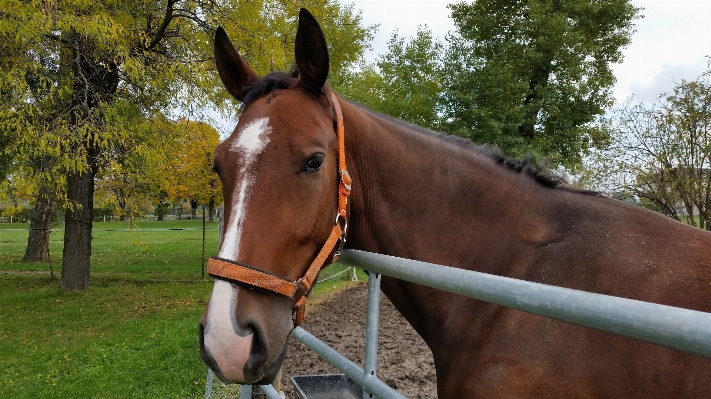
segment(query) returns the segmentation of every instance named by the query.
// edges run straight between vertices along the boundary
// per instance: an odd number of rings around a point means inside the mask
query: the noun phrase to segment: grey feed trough
[[[297,395],[302,399],[362,399],[363,395],[363,390],[359,385],[343,374],[327,374],[323,375],[315,375],[293,376],[290,379],[295,388]]]

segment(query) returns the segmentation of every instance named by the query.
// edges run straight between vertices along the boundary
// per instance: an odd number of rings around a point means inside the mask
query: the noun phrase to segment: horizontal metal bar
[[[364,370],[353,362],[302,328],[297,326],[292,332],[292,336],[303,343],[336,367],[370,393],[381,399],[406,399],[406,397],[387,385],[376,377],[364,375]]]
[[[339,262],[389,276],[543,316],[584,326],[698,355],[711,358],[711,314],[702,312],[558,287],[433,264],[355,250],[343,250]]]
[[[260,389],[265,393],[268,399],[283,399],[283,398],[276,390],[272,385],[259,385]]]

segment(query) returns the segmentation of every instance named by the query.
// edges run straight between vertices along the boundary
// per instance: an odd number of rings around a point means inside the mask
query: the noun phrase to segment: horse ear
[[[325,38],[320,26],[314,17],[306,9],[302,8],[299,15],[299,24],[296,36],[295,45],[295,55],[296,63],[300,76],[300,81],[303,87],[308,91],[312,93],[320,93],[327,79],[329,68],[329,58],[327,46]]]
[[[214,54],[217,70],[222,81],[229,93],[240,101],[244,100],[241,94],[243,88],[248,84],[260,80],[248,64],[240,55],[230,40],[226,32],[222,27],[218,27],[215,35],[214,50]]]

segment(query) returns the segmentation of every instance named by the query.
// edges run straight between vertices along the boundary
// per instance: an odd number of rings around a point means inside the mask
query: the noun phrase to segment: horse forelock
[[[294,69],[290,72],[273,72],[256,82],[245,85],[241,93],[242,98],[243,98],[241,106],[243,110],[258,98],[271,93],[277,90],[286,89],[294,86],[298,81],[298,71]]]

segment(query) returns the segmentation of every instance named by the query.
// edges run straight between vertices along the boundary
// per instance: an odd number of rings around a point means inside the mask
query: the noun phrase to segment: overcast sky
[[[630,46],[624,50],[624,63],[612,66],[618,81],[614,88],[614,95],[618,102],[632,96],[639,101],[652,101],[661,93],[671,91],[675,83],[682,79],[693,80],[706,68],[706,56],[711,54],[711,0],[682,1],[676,0],[634,1],[635,6],[645,8],[641,12],[644,18],[636,20],[636,29]],[[447,33],[454,28],[447,5],[453,2],[449,0],[404,1],[398,0],[359,0],[355,1],[341,0],[345,4],[352,3],[361,11],[366,24],[380,24],[377,34],[372,44],[373,49],[368,56],[372,60],[377,55],[387,51],[387,41],[395,30],[403,37],[414,36],[418,25],[425,25],[442,41]]]

